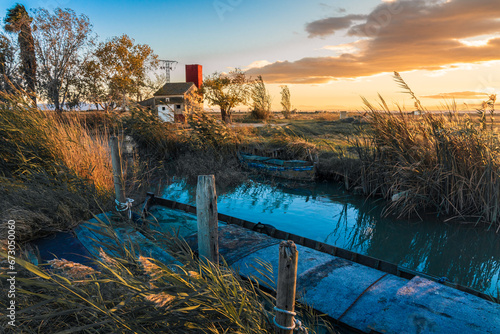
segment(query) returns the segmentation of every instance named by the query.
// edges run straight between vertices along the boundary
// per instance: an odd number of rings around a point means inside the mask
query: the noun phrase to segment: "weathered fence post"
[[[118,212],[127,212],[129,223],[132,219],[132,213],[131,209],[133,200],[125,197],[125,193],[123,181],[123,176],[121,162],[121,157],[119,147],[118,139],[115,135],[110,138],[110,143],[112,163],[114,185],[115,189],[116,203],[116,207],[115,207]]]
[[[200,259],[205,258],[214,263],[219,264],[218,229],[218,222],[217,199],[215,185],[215,179],[214,175],[209,175],[207,176],[198,176],[197,191],[196,199],[197,215],[198,239],[198,248]]]
[[[276,327],[276,334],[292,334],[295,327],[295,321],[294,316],[296,315],[294,311],[295,303],[298,257],[298,252],[295,243],[289,240],[290,241],[281,241],[279,249],[279,260],[278,271],[277,292],[276,305],[275,309],[276,313],[274,320]]]
[[[115,135],[110,138],[111,155],[112,161],[113,174],[114,184],[115,190],[116,200],[121,203],[125,203],[126,199],[125,192],[123,188],[122,176],[121,160],[119,148],[118,139]]]

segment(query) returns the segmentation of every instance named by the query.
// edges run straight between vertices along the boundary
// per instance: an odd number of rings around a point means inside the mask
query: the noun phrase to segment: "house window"
[[[181,109],[181,105],[176,105],[177,110],[178,109]]]
[[[162,107],[162,110],[165,111],[166,109],[166,107]]]

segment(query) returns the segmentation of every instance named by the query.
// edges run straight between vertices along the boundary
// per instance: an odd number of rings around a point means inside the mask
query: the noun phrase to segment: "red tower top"
[[[202,65],[195,64],[193,65],[186,65],[186,82],[192,82],[197,86],[195,87],[200,88],[203,82],[202,69]]]

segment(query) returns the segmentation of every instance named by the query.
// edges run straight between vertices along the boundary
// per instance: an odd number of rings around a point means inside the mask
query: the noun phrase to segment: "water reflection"
[[[483,292],[495,294],[499,285],[500,262],[497,257],[500,252],[499,236],[493,232],[464,225],[448,224],[432,219],[422,221],[404,221],[381,217],[382,204],[374,200],[367,200],[347,194],[337,185],[321,184],[315,185],[273,184],[253,181],[228,189],[217,189],[219,212],[254,222],[272,224],[276,228],[401,265],[410,269],[441,277],[446,277],[451,281],[474,288]],[[176,201],[196,205],[196,188],[181,181],[170,184],[163,192],[165,197]]]

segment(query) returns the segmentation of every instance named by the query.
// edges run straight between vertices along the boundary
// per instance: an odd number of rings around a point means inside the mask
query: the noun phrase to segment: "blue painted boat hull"
[[[245,168],[256,171],[263,174],[286,179],[301,181],[314,181],[316,174],[315,165],[305,161],[295,160],[288,160],[290,161],[269,158],[240,153],[239,158],[241,163]]]

